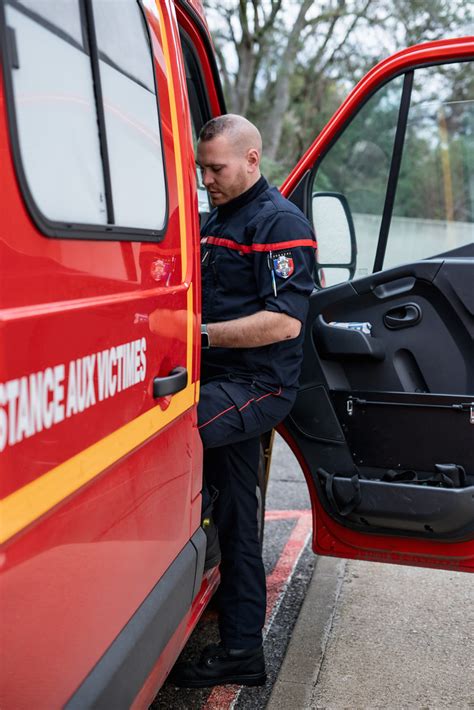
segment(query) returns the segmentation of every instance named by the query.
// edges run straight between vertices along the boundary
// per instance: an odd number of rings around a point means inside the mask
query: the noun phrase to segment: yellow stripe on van
[[[184,201],[184,190],[182,161],[180,139],[180,132],[173,80],[172,65],[170,54],[165,22],[159,0],[157,0],[156,5],[159,13],[162,45],[167,72],[171,119],[176,169],[180,232],[180,241],[182,260],[182,277],[185,278],[187,271],[187,254],[186,231],[185,217],[186,213]]]
[[[187,366],[189,379],[192,379],[193,347],[194,319],[193,308],[193,297],[192,286],[189,286],[187,293]]]
[[[188,265],[187,256],[187,235],[186,212],[184,193],[183,172],[180,138],[180,130],[173,79],[171,58],[164,16],[159,0],[156,0],[156,6],[159,14],[162,44],[168,79],[168,87],[170,102],[170,109],[176,168],[180,234],[180,241],[182,264],[182,279],[186,278]],[[193,361],[193,346],[194,322],[192,284],[189,284],[187,294],[187,365],[189,377],[192,377]]]
[[[193,406],[195,394],[194,384],[190,383],[184,390],[172,396],[171,402],[165,412],[158,405],[92,445],[35,480],[19,489],[0,501],[0,543],[4,542],[51,509],[126,455],[163,429],[180,415]]]

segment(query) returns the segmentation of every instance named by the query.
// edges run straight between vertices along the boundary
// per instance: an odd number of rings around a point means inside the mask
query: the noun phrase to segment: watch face
[[[202,349],[207,349],[210,347],[209,336],[207,332],[202,330],[201,335],[201,345]]]

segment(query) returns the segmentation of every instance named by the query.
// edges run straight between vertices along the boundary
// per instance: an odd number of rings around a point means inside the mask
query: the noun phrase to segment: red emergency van
[[[199,214],[209,207],[196,179],[193,142],[203,122],[225,110],[211,42],[199,0],[41,0],[1,0],[0,152],[1,156],[0,293],[1,638],[0,703],[1,708],[142,708],[153,699],[217,586],[218,568],[204,573],[205,536],[201,528],[202,447],[196,427],[200,356]],[[281,432],[297,455],[309,487],[313,508],[313,550],[321,554],[470,571],[474,569],[474,395],[473,82],[474,37],[415,46],[382,62],[359,83],[281,187],[315,221],[327,289],[318,270],[311,300],[300,395]],[[412,162],[429,156],[426,180],[400,202]]]

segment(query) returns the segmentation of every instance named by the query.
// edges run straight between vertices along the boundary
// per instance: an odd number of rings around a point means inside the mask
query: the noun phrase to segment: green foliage
[[[262,172],[271,184],[276,185],[280,185],[288,175],[288,171],[283,164],[279,161],[273,161],[264,155],[261,162],[261,166]]]

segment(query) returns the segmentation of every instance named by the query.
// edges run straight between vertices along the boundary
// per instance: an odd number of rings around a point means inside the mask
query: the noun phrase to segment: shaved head
[[[228,114],[212,119],[204,125],[200,132],[197,151],[197,161],[202,171],[203,182],[209,194],[212,203],[216,206],[224,204],[246,191],[261,178],[260,163],[262,152],[262,141],[260,133],[256,127],[244,117],[234,114]]]
[[[239,152],[245,152],[249,149],[256,149],[261,158],[262,150],[262,140],[261,135],[257,127],[248,120],[242,116],[234,114],[226,114],[215,118],[206,123],[201,130],[199,137],[200,141],[205,142],[209,141],[219,136],[226,136],[234,148]]]

